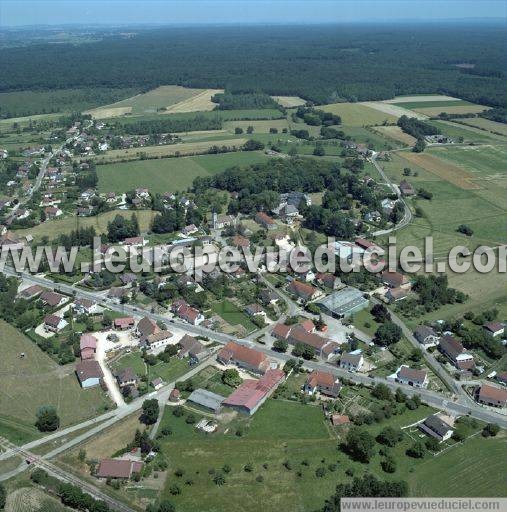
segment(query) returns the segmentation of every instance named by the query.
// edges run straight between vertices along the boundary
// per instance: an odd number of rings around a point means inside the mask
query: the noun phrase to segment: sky
[[[477,20],[492,19],[507,23],[507,0],[227,0],[0,0],[0,26],[82,24],[133,24],[252,23],[378,22],[412,20],[416,21]]]

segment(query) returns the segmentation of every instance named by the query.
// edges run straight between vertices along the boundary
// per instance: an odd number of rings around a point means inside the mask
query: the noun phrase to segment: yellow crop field
[[[225,92],[219,89],[207,89],[189,98],[172,105],[166,107],[166,109],[163,113],[169,113],[167,114],[204,111],[211,111],[218,105],[210,100],[216,94]]]

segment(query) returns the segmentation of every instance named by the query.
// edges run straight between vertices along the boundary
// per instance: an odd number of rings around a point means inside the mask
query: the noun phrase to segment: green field
[[[243,129],[246,134],[247,127],[252,126],[254,129],[253,134],[260,133],[269,133],[270,128],[274,128],[278,129],[278,132],[281,133],[283,128],[288,129],[290,125],[286,119],[280,119],[269,121],[265,120],[253,121],[228,121],[224,124],[224,128],[228,130],[232,133],[234,133],[234,128],[239,127]]]
[[[503,135],[507,137],[507,124],[493,121],[485,118],[479,117],[474,117],[470,118],[465,118],[459,119],[459,122],[464,124],[494,133]]]
[[[213,302],[212,307],[213,312],[220,316],[222,318],[228,323],[233,326],[238,325],[242,325],[249,333],[257,328],[250,320],[246,314],[239,310],[237,306],[228,300],[224,300],[220,302]]]
[[[343,125],[356,126],[363,126],[380,125],[386,122],[391,124],[396,123],[397,117],[390,114],[384,113],[364,105],[357,103],[336,103],[317,107],[320,109],[341,116]]]
[[[112,191],[120,193],[142,186],[149,188],[152,192],[179,191],[185,190],[192,185],[193,180],[199,176],[206,176],[217,173],[229,167],[264,162],[269,158],[261,152],[238,152],[215,155],[202,155],[190,157],[171,158],[147,160],[101,165],[97,167],[97,171],[99,179],[99,192],[105,192]]]
[[[469,440],[463,445],[452,449],[446,454],[425,460],[414,473],[410,474],[408,478],[413,496],[449,496],[472,497],[478,496],[491,497],[505,497],[505,477],[507,454],[507,441],[504,436],[498,439],[484,439],[479,436]]]
[[[439,101],[417,101],[401,102],[395,103],[398,105],[410,110],[414,109],[434,107],[460,106],[473,105],[475,104],[463,100],[455,99],[457,100]]]
[[[0,93],[0,117],[9,118],[25,116],[30,116],[36,114],[46,114],[58,112],[70,112],[82,110],[118,100],[134,94],[138,91],[132,88],[91,88],[66,89],[51,91],[24,91]]]
[[[381,162],[387,173],[398,184],[403,176],[403,167],[409,167],[419,175],[405,178],[417,188],[423,188],[434,194],[431,201],[420,199],[415,203],[423,213],[423,217],[415,217],[410,225],[396,233],[398,249],[411,244],[423,249],[425,236],[433,236],[434,254],[437,261],[445,258],[450,248],[461,244],[472,249],[482,244],[493,247],[506,242],[505,219],[507,204],[507,174],[502,170],[507,154],[506,146],[478,146],[430,148],[424,154],[440,157],[443,171],[447,161],[473,175],[473,182],[478,187],[474,189],[463,189],[443,179],[421,166],[415,165],[402,158],[403,152],[393,154],[391,162]],[[452,318],[469,310],[494,307],[507,314],[507,296],[504,284],[496,272],[481,274],[471,271],[464,274],[448,273],[450,285],[470,295],[470,299],[463,304],[449,305],[427,315],[424,319],[433,320],[444,318]],[[470,238],[455,231],[460,224],[468,224],[475,233]]]
[[[0,373],[0,435],[4,435],[16,442],[32,439],[39,435],[33,424],[38,407],[45,405],[52,405],[56,407],[63,426],[68,426],[99,414],[109,403],[99,389],[82,390],[74,374],[74,365],[60,367],[55,363],[32,342],[21,333],[3,321],[0,321],[0,359],[2,363],[2,369]],[[19,357],[24,352],[25,358]]]
[[[66,234],[80,227],[95,227],[97,234],[104,233],[107,231],[107,224],[117,215],[130,218],[134,212],[138,219],[141,232],[145,232],[149,231],[153,218],[157,213],[150,210],[136,210],[135,212],[124,210],[115,210],[91,217],[78,217],[74,216],[48,221],[32,228],[19,230],[15,232],[20,236],[25,236],[30,234],[34,237],[35,241],[39,241],[44,236],[54,239],[61,234]]]
[[[447,136],[456,138],[463,137],[465,142],[477,142],[482,143],[503,142],[507,142],[507,136],[500,135],[485,131],[475,127],[462,124],[458,122],[430,120],[429,123],[438,128]]]

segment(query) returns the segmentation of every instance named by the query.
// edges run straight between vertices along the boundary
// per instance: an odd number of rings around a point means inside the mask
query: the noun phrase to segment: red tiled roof
[[[307,377],[307,382],[311,387],[322,386],[331,387],[335,384],[336,379],[332,374],[325,372],[315,370]]]
[[[136,323],[132,317],[121,317],[123,318],[118,318],[114,319],[114,326],[117,327],[125,327],[132,326]]]
[[[301,297],[308,298],[312,297],[317,290],[316,288],[306,283],[297,280],[293,280],[289,286],[290,291]]]
[[[284,371],[275,369],[273,370],[268,370],[265,375],[258,380],[259,381],[249,379],[245,380],[229,397],[224,400],[223,405],[242,407],[251,410],[255,408],[269,392],[276,388],[285,377]]]
[[[291,330],[291,326],[279,323],[274,326],[274,327],[272,331],[273,336],[285,339],[287,338]]]
[[[62,319],[58,316],[56,315],[46,315],[44,318],[44,324],[54,327],[57,327]]]
[[[82,350],[86,348],[90,348],[95,350],[97,346],[97,338],[90,334],[83,334],[80,338],[80,350]]]
[[[423,383],[427,376],[427,372],[424,370],[419,370],[411,368],[403,365],[398,373],[398,377],[404,380],[408,380],[414,382],[418,382]]]
[[[225,347],[220,350],[217,356],[220,360],[226,361],[233,360],[241,363],[245,363],[253,367],[260,368],[261,365],[267,358],[265,354],[256,350],[243,346],[233,342],[229,342]]]
[[[497,387],[486,384],[483,384],[479,391],[479,399],[484,399],[498,401],[503,402],[507,402],[507,390],[502,389]]]

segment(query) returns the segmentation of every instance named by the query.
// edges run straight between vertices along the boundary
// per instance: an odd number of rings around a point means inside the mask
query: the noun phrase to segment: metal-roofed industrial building
[[[187,400],[207,409],[212,410],[214,413],[218,413],[221,409],[221,405],[225,397],[222,396],[204,389],[195,389],[190,395]]]
[[[332,293],[323,299],[318,301],[317,305],[327,313],[335,317],[341,318],[355,313],[367,307],[369,303],[368,299],[365,298],[360,290],[352,287],[347,287],[343,289]]]

